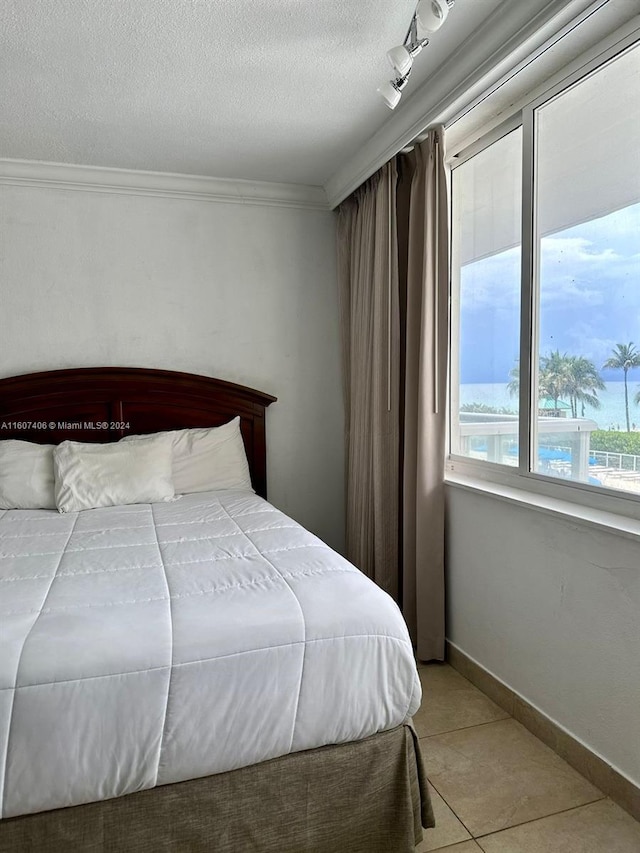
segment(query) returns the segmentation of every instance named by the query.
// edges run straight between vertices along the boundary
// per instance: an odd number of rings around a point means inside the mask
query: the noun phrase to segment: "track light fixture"
[[[450,9],[454,4],[455,0],[419,0],[403,44],[395,47],[388,51],[387,58],[397,75],[396,79],[388,82],[379,87],[377,91],[382,97],[389,108],[394,109],[400,101],[402,91],[405,87],[412,69],[414,59],[429,42],[428,38],[418,36],[423,33],[431,34],[436,32],[446,20]]]

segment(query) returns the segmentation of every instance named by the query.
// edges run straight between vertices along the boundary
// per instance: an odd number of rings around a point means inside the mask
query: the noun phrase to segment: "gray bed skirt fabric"
[[[422,828],[435,825],[418,740],[410,724],[359,741],[296,753],[239,770],[147,790],[106,801],[0,820],[0,853],[176,853],[369,853],[411,853],[422,838]]]

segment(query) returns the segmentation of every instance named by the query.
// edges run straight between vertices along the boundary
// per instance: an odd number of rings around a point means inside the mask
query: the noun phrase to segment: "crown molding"
[[[533,17],[527,4],[505,0],[473,35],[459,46],[446,62],[403,103],[386,124],[363,145],[354,156],[347,160],[324,185],[330,206],[334,208],[378,169],[432,125],[449,123],[506,76],[538,51],[558,32],[592,7],[604,5],[610,0],[551,0]]]
[[[171,198],[210,202],[311,209],[329,211],[329,207],[324,189],[316,186],[228,179],[180,174],[142,171],[12,159],[0,159],[0,185],[52,188],[74,191]]]

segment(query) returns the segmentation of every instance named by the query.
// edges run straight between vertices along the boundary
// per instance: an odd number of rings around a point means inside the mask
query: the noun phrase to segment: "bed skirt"
[[[150,789],[115,799],[0,820],[0,853],[216,853],[412,853],[422,838],[422,829],[434,824],[418,740],[411,726],[407,725],[359,741],[296,753],[234,771]]]

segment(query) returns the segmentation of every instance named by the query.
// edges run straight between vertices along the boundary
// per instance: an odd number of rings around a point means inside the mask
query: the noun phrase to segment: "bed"
[[[133,504],[66,513],[49,510],[0,510],[0,679],[0,851],[208,851],[232,853],[410,853],[433,820],[417,742],[409,719],[420,703],[420,689],[406,628],[396,605],[349,563],[266,501],[265,409],[275,398],[242,386],[191,374],[131,368],[96,368],[47,372],[0,380],[0,437],[54,445],[63,441],[116,442],[128,435],[223,425],[238,416],[253,489],[201,492],[163,503]]]

